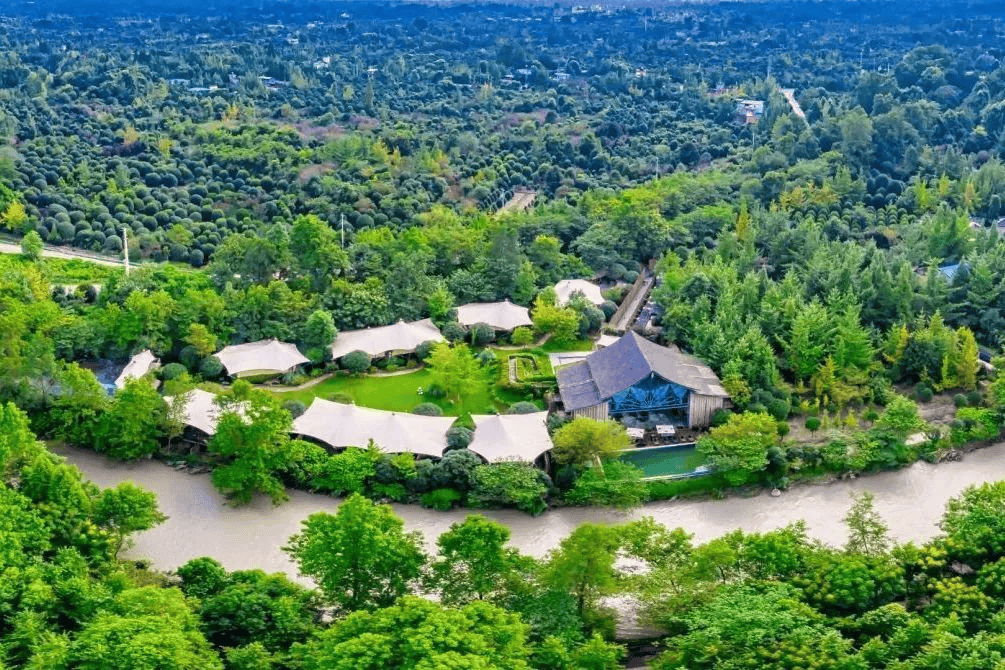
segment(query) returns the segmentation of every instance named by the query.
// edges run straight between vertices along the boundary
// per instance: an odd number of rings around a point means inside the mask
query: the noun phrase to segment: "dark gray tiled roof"
[[[557,376],[561,396],[566,409],[573,410],[594,405],[635,384],[653,372],[667,380],[688,388],[701,395],[728,397],[715,373],[706,365],[694,357],[684,354],[675,348],[662,347],[630,331],[615,343],[591,354],[582,362],[558,371]]]

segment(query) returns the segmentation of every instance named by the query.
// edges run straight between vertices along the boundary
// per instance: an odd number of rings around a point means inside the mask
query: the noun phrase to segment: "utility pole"
[[[124,267],[125,273],[127,276],[130,272],[129,253],[127,229],[124,225],[123,229],[123,241],[124,263]]]

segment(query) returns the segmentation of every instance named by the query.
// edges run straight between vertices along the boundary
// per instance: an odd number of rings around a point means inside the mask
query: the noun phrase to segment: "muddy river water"
[[[897,540],[925,540],[935,535],[945,503],[968,485],[1005,479],[1005,443],[966,455],[963,461],[935,465],[918,463],[902,470],[823,485],[797,486],[777,497],[764,494],[751,498],[729,498],[724,500],[656,502],[626,513],[602,508],[565,508],[549,511],[537,518],[509,510],[483,512],[511,528],[513,545],[529,555],[543,556],[582,521],[619,522],[648,515],[670,527],[681,527],[694,534],[696,541],[704,541],[738,528],[748,531],[767,531],[803,518],[811,536],[833,545],[843,544],[846,534],[842,519],[850,504],[850,494],[870,490],[875,496],[876,507]],[[300,521],[316,511],[335,512],[339,499],[294,491],[289,502],[275,508],[264,497],[238,509],[228,506],[212,486],[208,475],[191,475],[150,460],[126,465],[85,450],[62,448],[58,452],[80,468],[88,478],[105,487],[128,479],[157,493],[162,511],[170,517],[164,524],[138,535],[128,555],[149,558],[157,569],[172,570],[195,556],[213,556],[230,570],[259,568],[269,572],[282,571],[293,575],[297,571],[280,548],[299,529]],[[439,512],[414,505],[394,505],[395,512],[404,519],[407,529],[420,531],[430,544],[454,522],[463,519],[468,511]]]

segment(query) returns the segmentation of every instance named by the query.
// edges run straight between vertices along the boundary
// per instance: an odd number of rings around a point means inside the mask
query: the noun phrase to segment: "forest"
[[[620,6],[209,1],[205,3],[8,3],[0,11],[0,232],[23,252],[0,258],[0,505],[0,667],[24,668],[618,668],[627,660],[602,597],[633,592],[657,633],[652,668],[994,668],[1002,662],[1002,487],[996,483],[966,491],[947,508],[940,537],[922,546],[892,542],[866,497],[853,502],[847,547],[822,547],[798,525],[761,535],[736,533],[703,544],[657,524],[583,525],[542,561],[507,547],[508,531],[477,515],[440,537],[436,556],[403,529],[385,501],[440,507],[514,507],[535,515],[556,504],[619,506],[740,487],[784,488],[822,476],[846,476],[947,459],[1000,439],[1005,417],[1002,334],[1005,323],[1005,21],[997,4],[765,2]],[[479,378],[488,410],[517,413],[545,408],[555,377],[534,373],[531,384],[504,384],[503,348],[523,348],[534,365],[556,349],[590,346],[640,273],[655,271],[656,338],[708,363],[733,401],[696,445],[713,474],[684,482],[652,482],[613,455],[625,443],[604,424],[549,418],[558,463],[547,474],[525,463],[486,464],[473,452],[464,378]],[[129,484],[101,491],[35,439],[83,446],[124,461],[152,457],[211,469],[214,484],[236,505],[262,493],[281,504],[290,488],[348,497],[336,515],[313,515],[284,548],[317,588],[257,571],[231,572],[207,557],[165,575],[126,555],[130,536],[162,521],[153,495]],[[362,445],[334,454],[288,435],[305,404],[243,382],[228,384],[216,352],[223,346],[270,338],[295,344],[310,362],[284,382],[298,384],[326,375],[352,380],[420,365],[436,379],[427,402],[405,411],[458,414],[444,458],[420,460]],[[452,345],[403,358],[330,360],[339,332],[430,317]],[[221,393],[222,426],[200,455],[184,454],[180,401],[196,388]],[[531,308],[533,326],[507,334],[458,324],[457,305],[502,300]],[[135,379],[110,397],[95,373],[147,348],[162,361],[155,385]],[[604,303],[557,304],[552,286],[568,278],[590,278],[604,288]],[[54,246],[131,261],[132,270],[43,257]],[[401,633],[410,626],[430,631],[426,647],[416,650]],[[647,565],[642,574],[624,574],[614,565],[627,555]],[[950,408],[940,421],[925,420],[934,399]],[[353,553],[366,546],[376,558],[364,570]],[[505,207],[530,192],[528,207]]]

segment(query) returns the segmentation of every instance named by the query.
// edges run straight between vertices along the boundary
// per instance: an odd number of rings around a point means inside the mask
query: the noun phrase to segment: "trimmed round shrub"
[[[507,414],[528,414],[537,412],[541,410],[533,403],[525,401],[521,401],[511,405],[507,410]]]
[[[473,439],[473,431],[467,427],[459,426],[453,426],[446,432],[447,446],[447,450],[466,449]]]
[[[513,345],[518,346],[526,346],[533,342],[534,338],[533,331],[529,328],[525,326],[522,326],[515,329],[512,334],[510,340]]]
[[[605,300],[600,306],[599,308],[602,312],[604,314],[605,320],[609,320],[614,314],[617,310],[618,306],[614,302],[609,300]]]
[[[434,416],[436,417],[443,416],[443,410],[436,404],[429,402],[424,402],[414,407],[412,411],[413,414],[425,416]]]
[[[213,379],[217,378],[222,374],[224,369],[222,364],[216,356],[208,356],[202,360],[199,369],[200,375],[206,379]]]
[[[181,375],[187,372],[187,370],[185,366],[179,363],[170,363],[161,368],[160,375],[161,379],[166,381],[175,379]]]
[[[810,432],[814,432],[820,428],[821,424],[821,420],[817,417],[809,417],[804,424],[806,429],[810,431]]]
[[[776,426],[776,430],[779,437],[784,437],[788,435],[790,431],[790,425],[785,421],[779,421]]]
[[[767,409],[765,405],[758,402],[754,402],[748,405],[747,411],[751,413],[767,413]]]
[[[198,352],[195,347],[191,345],[184,346],[179,353],[179,360],[187,369],[192,370],[197,369],[200,359]]]
[[[290,400],[283,403],[282,407],[288,411],[295,420],[297,418],[305,412],[307,408],[305,404],[298,400]]]
[[[919,384],[915,389],[915,394],[918,401],[924,403],[930,402],[933,397],[933,393],[932,389],[925,385]]]
[[[349,353],[341,358],[341,366],[352,374],[361,374],[369,368],[371,363],[371,359],[369,355],[362,351],[357,350]]]
[[[975,407],[979,406],[982,402],[983,399],[981,393],[975,390],[968,393],[966,397],[967,397],[967,401],[970,406]]]
[[[490,350],[486,349],[479,352],[476,357],[479,363],[483,366],[493,364],[496,360],[496,356],[494,352]]]
[[[955,408],[961,408],[967,406],[967,396],[961,393],[958,393],[953,396],[953,401]]]

